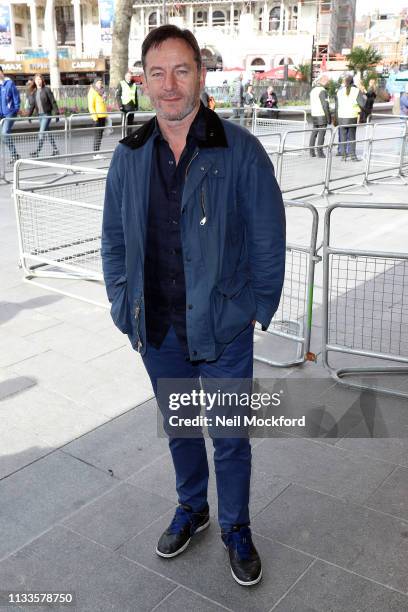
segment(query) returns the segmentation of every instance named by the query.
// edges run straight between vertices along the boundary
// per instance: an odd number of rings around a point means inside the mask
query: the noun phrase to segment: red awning
[[[285,68],[283,65],[272,69],[266,72],[260,73],[255,73],[255,78],[260,79],[284,79],[284,72]],[[288,77],[297,79],[301,79],[301,74],[297,71],[292,68],[288,68]]]

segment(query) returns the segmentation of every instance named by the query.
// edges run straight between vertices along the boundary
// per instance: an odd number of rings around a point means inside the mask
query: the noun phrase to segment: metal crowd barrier
[[[259,108],[255,107],[253,110],[252,119],[252,133],[257,136],[275,133],[279,133],[282,134],[289,130],[304,129],[308,128],[306,111],[299,110],[273,109]],[[291,119],[284,119],[279,117],[280,114],[289,115],[291,114],[303,116],[303,119],[299,120]],[[266,115],[264,114],[271,115],[266,117],[259,115]]]
[[[315,360],[314,355],[310,353],[310,344],[312,321],[314,274],[316,262],[321,260],[316,254],[316,246],[319,216],[316,208],[307,202],[297,202],[284,200],[286,214],[296,213],[298,219],[297,223],[292,224],[300,227],[300,232],[304,239],[287,242],[286,254],[285,278],[279,307],[267,331],[268,334],[282,338],[295,346],[295,356],[289,359],[280,361],[261,356],[255,347],[254,359],[272,366],[285,367],[301,364],[306,360]],[[309,221],[304,222],[304,212],[308,215]],[[288,229],[292,226],[289,222]]]
[[[12,119],[12,132],[9,134],[3,134],[4,127],[8,119],[4,118],[0,120],[0,180],[6,180],[7,175],[12,176],[14,163],[19,158],[28,158],[33,157],[37,158],[48,157],[52,155],[66,154],[68,151],[68,129],[66,117],[58,116],[59,122],[55,123],[56,115],[42,118],[37,116],[30,117],[17,117]],[[39,131],[39,124],[42,119],[51,119],[50,129],[41,133]],[[18,132],[18,126],[23,123],[26,124],[28,120],[33,124],[33,129],[29,131]]]
[[[390,250],[376,250],[339,247],[333,245],[332,238],[336,224],[332,219],[333,211],[348,209],[353,224],[353,211],[364,210],[373,212],[373,228],[370,228],[368,217],[364,218],[365,237],[370,238],[370,231],[374,229],[373,240],[377,241],[378,225],[385,220],[379,217],[381,210],[403,212],[394,221],[394,227],[404,227],[407,222],[408,210],[406,204],[366,204],[350,202],[333,204],[326,210],[323,249],[323,321],[322,362],[336,381],[358,389],[369,389],[408,398],[408,393],[397,389],[389,389],[365,381],[372,375],[397,374],[408,374],[408,252],[397,253]],[[329,357],[331,353],[364,357],[369,361],[385,360],[406,365],[350,367],[336,368],[330,364]],[[392,238],[386,234],[384,229],[384,243],[394,244]],[[349,382],[351,376],[359,376],[365,380],[360,382]],[[392,224],[388,218],[387,222],[392,232]],[[342,242],[346,239],[342,233]]]
[[[103,281],[100,252],[101,220],[107,170],[76,166],[69,166],[41,161],[21,160],[16,162],[14,170],[14,199],[17,223],[20,261],[26,280],[41,287],[49,289],[70,297],[75,297],[97,305],[105,306],[105,304],[40,282],[40,278]],[[64,168],[67,172],[59,182],[52,185],[42,185],[23,188],[20,176],[24,166],[53,168],[57,170]]]
[[[366,178],[366,182],[386,184],[396,184],[393,182],[384,181],[384,178],[396,178],[404,184],[408,184],[404,176],[408,162],[407,148],[408,128],[408,121],[395,121],[386,123],[373,123],[373,139],[372,139]]]
[[[282,193],[286,194],[296,191],[302,190],[302,191],[317,187],[321,187],[321,191],[318,195],[322,194],[325,188],[327,169],[330,157],[330,145],[332,134],[332,128],[317,128],[317,132],[325,132],[325,138],[328,138],[328,142],[319,146],[315,144],[313,147],[299,143],[302,141],[309,140],[311,135],[314,130],[311,129],[299,131],[288,131],[283,135],[279,157],[279,172],[277,177]]]

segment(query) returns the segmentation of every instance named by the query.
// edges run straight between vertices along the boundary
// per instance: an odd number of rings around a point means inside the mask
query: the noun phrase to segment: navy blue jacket
[[[2,85],[0,83],[0,118],[9,117],[15,116],[18,112],[20,108],[20,95],[16,86],[14,82],[10,78],[6,77]]]
[[[214,360],[220,355],[224,347],[254,319],[267,327],[278,307],[284,278],[285,258],[285,216],[281,193],[275,178],[272,163],[259,141],[244,128],[219,118],[215,112],[206,109],[206,138],[198,143],[194,156],[187,169],[181,207],[181,236],[186,287],[186,324],[190,359]],[[104,277],[113,320],[117,327],[129,336],[133,348],[144,354],[146,347],[145,313],[143,291],[150,176],[155,118],[122,140],[115,150],[107,177],[102,232],[102,257]]]

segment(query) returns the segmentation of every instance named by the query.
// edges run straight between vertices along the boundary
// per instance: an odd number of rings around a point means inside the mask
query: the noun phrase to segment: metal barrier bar
[[[29,166],[62,168],[60,164],[47,163],[39,161],[20,160],[15,163],[14,174],[14,199],[17,223],[20,259],[26,280],[47,289],[97,305],[107,306],[103,303],[38,282],[38,278],[103,281],[100,251],[101,229],[101,219],[107,170],[76,166],[63,166],[69,172],[61,183],[28,188],[22,188],[20,174],[23,166]]]
[[[102,147],[107,150],[113,149],[122,137],[122,124],[118,125],[101,127],[87,127],[77,128],[69,131],[69,142],[68,153],[87,153],[93,151],[94,155],[96,159],[102,155],[100,149]]]
[[[38,130],[32,131],[16,132],[12,131],[8,134],[3,134],[4,126],[9,119],[5,118],[0,121],[0,151],[1,155],[0,170],[0,178],[7,183],[10,179],[6,176],[13,173],[13,166],[16,159],[33,157],[41,159],[68,152],[67,121],[65,117],[55,116],[41,117],[35,116],[29,118],[29,121],[40,124],[43,119],[57,119],[61,126],[55,129],[48,129],[42,132]],[[14,130],[14,123],[27,123],[27,117],[12,118]]]
[[[299,131],[288,131],[283,135],[281,147],[278,180],[282,193],[286,194],[295,191],[302,191],[303,197],[307,197],[304,193],[305,190],[309,190],[316,187],[321,187],[321,191],[317,194],[312,193],[309,195],[322,195],[324,191],[328,164],[330,155],[330,144],[332,136],[332,127],[325,128],[316,128]],[[329,143],[325,144],[312,146],[300,144],[300,140],[310,142],[310,137],[313,132],[324,133],[325,138],[328,136]]]
[[[262,135],[256,136],[266,151],[274,167],[276,177],[280,176],[279,175],[279,165],[281,157],[280,155],[281,143],[281,134],[275,133],[274,134]]]
[[[252,118],[252,132],[255,136],[276,133],[282,133],[282,134],[291,129],[307,129],[307,124],[306,111],[290,111],[282,109],[266,109],[254,108]],[[278,114],[291,114],[302,115],[303,119],[299,120],[287,119],[280,119]],[[259,117],[259,113],[272,114],[277,113],[277,118]]]
[[[355,181],[335,187],[332,183],[347,180],[361,176],[361,186],[366,188],[366,180],[369,163],[374,124],[372,123],[365,124],[361,124],[339,125],[334,128],[330,144],[330,151],[325,186],[325,194],[329,194],[355,185]],[[340,132],[341,128],[356,128],[356,139],[341,141]],[[353,150],[351,157],[347,152],[347,145]],[[357,160],[351,161],[347,158],[353,159],[353,155]],[[362,193],[354,193],[358,196]],[[364,137],[359,139],[360,134]]]
[[[336,381],[353,388],[378,391],[384,393],[408,398],[407,392],[345,380],[350,376],[363,376],[387,374],[408,374],[408,315],[406,295],[408,284],[408,254],[382,250],[343,248],[334,247],[331,242],[332,218],[333,211],[339,209],[400,211],[406,216],[408,212],[406,204],[365,204],[350,202],[339,202],[328,207],[325,218],[323,249],[323,316],[322,363]],[[331,352],[364,357],[406,364],[402,366],[376,366],[336,368],[330,364],[329,356]],[[368,219],[364,218],[365,229],[369,236]],[[374,222],[377,228],[378,214]],[[402,223],[396,219],[393,223]]]
[[[408,122],[396,124],[373,124],[374,128],[368,167],[367,168],[366,183],[388,184],[395,185],[395,182],[384,181],[384,178],[389,178],[389,172],[394,170],[394,174],[390,178],[397,178],[402,184],[407,185],[408,183],[404,176],[404,167],[407,162],[406,157],[408,133]],[[386,172],[387,176],[378,177],[374,180],[373,175]],[[379,136],[379,132],[382,127],[386,127],[386,134]]]
[[[310,231],[308,228],[304,243],[295,242],[287,244],[286,255],[285,278],[279,307],[266,333],[275,336],[282,338],[295,345],[296,353],[294,357],[285,361],[279,361],[264,357],[255,350],[254,359],[267,364],[280,367],[286,367],[303,363],[306,359],[315,359],[310,353],[310,343],[312,320],[313,294],[315,263],[321,259],[316,254],[316,246],[319,216],[316,208],[307,202],[288,201],[284,201],[286,211],[294,211],[298,214],[307,211],[311,216]],[[301,227],[303,231],[306,225],[302,222]]]

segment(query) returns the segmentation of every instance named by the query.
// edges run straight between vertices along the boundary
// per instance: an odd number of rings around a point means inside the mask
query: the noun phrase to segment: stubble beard
[[[177,113],[171,112],[167,112],[160,108],[160,98],[158,97],[151,99],[152,104],[156,111],[156,114],[161,118],[167,121],[175,122],[177,121],[181,121],[190,114],[199,103],[200,95],[200,88],[199,83],[191,94],[186,100],[183,108]]]

